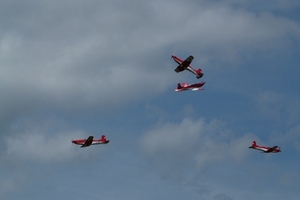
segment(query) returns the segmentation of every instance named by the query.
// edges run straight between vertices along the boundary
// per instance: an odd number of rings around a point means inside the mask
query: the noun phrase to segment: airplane
[[[181,83],[183,84],[178,83],[177,89],[174,90],[177,92],[179,92],[189,90],[195,91],[199,90],[203,90],[203,88],[200,88],[206,83],[202,81],[203,82],[193,84]]]
[[[174,71],[178,73],[182,71],[187,70],[194,74],[195,74],[197,79],[201,78],[204,74],[203,74],[201,69],[200,68],[197,70],[193,69],[190,65],[190,64],[194,58],[191,54],[186,60],[182,61],[184,60],[182,60],[178,57],[174,55],[172,55],[172,59],[178,64],[179,64],[177,68]]]
[[[256,143],[256,141],[253,141],[252,144],[253,145],[248,148],[250,148],[262,151],[261,153],[277,153],[281,152],[280,148],[278,146],[268,147],[262,146],[258,146]]]
[[[101,138],[97,140],[96,138],[94,141],[93,137],[94,138],[93,136],[90,136],[86,139],[71,140],[73,141],[71,142],[77,145],[82,145],[81,148],[91,146],[89,145],[105,144],[109,143],[109,140],[107,140],[105,135],[104,136],[103,134]]]

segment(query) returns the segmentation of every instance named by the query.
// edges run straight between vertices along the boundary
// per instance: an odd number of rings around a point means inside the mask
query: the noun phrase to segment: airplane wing
[[[187,59],[182,62],[181,65],[185,68],[187,68],[193,60],[194,58],[191,54]]]
[[[175,70],[176,73],[177,71],[177,73],[182,71],[186,69],[190,64],[194,58],[191,54],[187,59],[182,62]]]
[[[272,152],[279,146],[275,146],[271,148],[264,152],[268,153]]]
[[[174,71],[178,73],[185,70],[185,68],[180,64]]]
[[[89,136],[87,140],[85,142],[81,147],[86,147],[91,145],[93,141],[93,136]]]

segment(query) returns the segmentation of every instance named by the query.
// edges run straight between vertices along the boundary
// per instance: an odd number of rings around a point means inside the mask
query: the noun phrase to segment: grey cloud
[[[174,174],[181,175],[185,167],[199,170],[220,162],[231,160],[239,160],[244,159],[247,154],[248,150],[247,148],[255,136],[250,134],[246,134],[240,138],[234,139],[231,131],[226,128],[222,121],[213,120],[207,124],[203,119],[193,120],[189,119],[185,119],[179,124],[167,123],[147,132],[141,139],[142,148],[152,161],[156,165],[164,172],[171,172],[173,169]]]
[[[46,119],[48,120],[34,118],[32,119],[26,118],[28,119],[21,119],[13,123],[8,131],[3,133],[2,147],[1,152],[1,160],[6,161],[4,163],[8,165],[17,163],[36,162],[48,163],[61,162],[68,162],[79,156],[84,160],[86,156],[87,151],[76,151],[78,150],[77,146],[73,145],[70,140],[80,138],[87,138],[90,134],[83,130],[68,127],[63,121],[54,118]]]
[[[24,162],[31,161],[49,163],[60,162],[64,159],[72,159],[79,155],[86,158],[84,153],[80,154],[68,143],[73,136],[86,136],[86,131],[79,131],[75,128],[58,128],[49,130],[45,124],[35,127],[41,120],[36,120],[31,127],[21,125],[15,131],[14,126],[34,113],[45,115],[55,111],[82,114],[91,111],[117,107],[161,94],[172,87],[178,76],[173,72],[175,64],[168,58],[172,52],[182,57],[193,54],[196,58],[192,66],[201,66],[207,71],[223,75],[229,69],[238,67],[244,76],[244,63],[258,57],[262,59],[278,57],[284,60],[286,55],[293,54],[293,48],[299,44],[300,27],[299,22],[280,13],[295,9],[295,1],[263,3],[256,1],[232,1],[153,1],[149,2],[129,1],[2,1],[0,8],[0,120],[2,140],[1,160],[12,162]],[[249,141],[260,138],[252,134],[234,134],[222,120],[185,119],[178,123],[161,123],[143,135],[140,141],[146,159],[156,167],[166,179],[185,181],[187,176],[203,176],[208,169],[217,165],[243,161],[247,158]],[[283,138],[284,144],[290,144],[290,140],[296,140],[298,127],[295,123],[299,117],[297,98],[291,101],[277,94],[265,93],[253,99],[264,119],[278,117],[282,112],[287,118],[286,123],[292,128]],[[8,181],[0,183],[0,193],[9,193],[17,188],[17,179],[3,179]],[[210,188],[211,184],[206,176],[205,183],[192,185],[186,184],[203,194],[212,195]],[[162,115],[161,121],[168,117],[164,110],[154,109],[153,115]],[[273,71],[281,70],[278,65],[271,68],[262,64],[251,69],[266,68]],[[228,200],[232,197],[218,192],[215,198]],[[183,114],[194,116],[193,109],[186,107]],[[290,176],[281,178],[283,183],[290,184]],[[210,85],[219,84],[223,89],[226,85],[215,80]],[[277,14],[269,10],[270,4]],[[252,96],[251,91],[246,91],[247,96]],[[233,82],[235,88],[241,86]],[[57,157],[62,151],[61,158]],[[232,78],[229,72],[228,79]]]
[[[0,183],[0,197],[3,197],[4,196],[11,191],[13,191],[16,187],[15,185],[17,184],[12,180],[1,180]]]
[[[267,13],[256,15],[248,11],[241,10],[237,12],[229,7],[219,8],[205,7],[189,16],[189,8],[194,12],[193,3],[184,6],[179,2],[143,3],[136,1],[132,5],[117,0],[117,4],[110,2],[88,2],[84,5],[80,2],[67,2],[49,6],[47,2],[33,2],[27,5],[16,3],[16,8],[7,3],[1,9],[7,8],[18,11],[15,15],[8,15],[7,18],[17,23],[4,24],[7,28],[1,35],[1,60],[2,87],[7,93],[2,92],[1,96],[5,96],[4,103],[8,113],[15,106],[31,108],[35,105],[50,106],[61,109],[76,109],[86,106],[93,108],[118,105],[147,96],[155,95],[165,90],[175,78],[167,72],[174,70],[167,67],[165,59],[158,53],[173,46],[176,51],[189,50],[181,47],[186,43],[190,51],[204,51],[212,49],[215,55],[230,62],[238,60],[240,49],[274,49],[274,44],[283,41],[283,46],[290,35],[297,39],[300,28],[296,22]],[[202,56],[197,59],[201,62]]]
[[[44,133],[40,132],[28,133],[19,134],[16,136],[11,136],[7,138],[6,143],[7,148],[6,153],[6,159],[11,161],[11,162],[32,160],[37,161],[46,162],[61,161],[68,160],[74,158],[78,156],[78,152],[75,152],[75,148],[71,144],[71,139],[81,138],[85,138],[87,136],[81,132],[71,131],[73,132],[65,133],[60,132],[59,135],[48,137]]]
[[[214,196],[214,200],[231,200],[235,199],[223,193],[219,193],[221,194],[218,194]]]

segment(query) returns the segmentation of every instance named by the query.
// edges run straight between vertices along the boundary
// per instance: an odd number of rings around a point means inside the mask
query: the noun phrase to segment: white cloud
[[[195,2],[172,2],[168,1],[147,3],[133,2],[133,4],[121,3],[117,5],[110,1],[97,4],[92,7],[77,2],[71,5],[75,10],[71,10],[69,14],[65,13],[63,8],[48,6],[42,18],[27,16],[30,20],[24,25],[17,27],[12,26],[10,30],[0,35],[1,92],[3,109],[8,112],[16,106],[31,108],[38,104],[42,107],[49,106],[65,110],[87,108],[100,108],[111,107],[159,94],[166,90],[175,80],[173,70],[176,64],[169,62],[164,52],[174,51],[200,52],[196,62],[210,64],[210,59],[234,63],[241,61],[240,52],[252,50],[256,51],[282,51],[283,47],[288,48],[290,37],[299,39],[300,25],[292,20],[269,13],[263,13],[255,14],[250,11],[242,10],[235,10],[229,6],[209,6],[202,2],[204,6],[199,8]],[[80,12],[87,15],[76,15],[76,4],[81,6]],[[61,20],[50,21],[46,16]],[[74,24],[74,16],[77,16]],[[41,7],[45,6],[42,2]]]
[[[41,162],[64,161],[69,160],[78,156],[79,156],[78,152],[71,143],[72,137],[73,139],[80,138],[85,138],[86,134],[81,131],[70,131],[68,132],[61,132],[57,133],[53,136],[48,135],[44,132],[27,132],[18,134],[18,135],[7,137],[6,142],[7,149],[5,154],[7,159],[13,162],[31,160]]]
[[[281,73],[283,67],[279,65],[273,66],[261,64],[261,60],[267,62],[275,58],[283,62],[287,60],[287,55],[291,55],[293,63],[299,47],[300,25],[297,17],[293,18],[289,11],[297,9],[298,1],[287,1],[283,3],[279,0],[263,2],[246,0],[208,1],[154,1],[144,2],[135,0],[131,1],[73,1],[31,1],[26,3],[19,1],[5,1],[0,8],[1,23],[0,38],[0,116],[2,148],[7,148],[0,154],[10,161],[58,162],[86,155],[92,148],[82,151],[71,145],[70,139],[77,137],[87,137],[86,132],[62,128],[54,131],[41,126],[41,128],[20,127],[16,132],[11,127],[33,113],[44,116],[50,114],[63,113],[69,123],[74,123],[67,112],[89,115],[91,111],[102,114],[99,110],[113,108],[162,94],[167,90],[172,90],[179,77],[185,74],[177,74],[173,71],[176,64],[168,59],[172,52],[183,58],[192,53],[195,57],[193,66],[203,66],[207,87],[208,95],[214,94],[213,84],[220,86],[219,91],[228,92],[227,85],[233,85],[230,92],[238,90],[245,97],[254,96],[254,101],[264,120],[284,121],[290,129],[283,137],[275,136],[273,140],[280,138],[284,144],[292,145],[299,150],[297,141],[298,137],[299,105],[298,99],[272,92],[263,92],[257,95],[246,88],[254,88],[258,85],[264,88],[264,84],[253,85],[252,78],[244,79],[244,74],[251,72],[253,77],[262,76],[258,69]],[[207,122],[203,118],[194,120],[187,118],[178,123],[164,123],[171,115],[150,101],[151,117],[160,115],[159,124],[144,135],[140,141],[143,150],[148,159],[167,177],[183,178],[187,173],[191,176],[213,167],[231,162],[241,162],[247,157],[248,147],[253,139],[258,139],[256,135],[242,133],[234,134],[222,119]],[[198,107],[187,104],[181,114],[199,118]],[[0,182],[0,193],[8,193],[16,188],[16,182]],[[216,191],[215,199],[229,199],[235,194],[222,191]],[[229,114],[216,108],[209,113],[213,118],[220,111],[223,117]],[[232,76],[230,69],[238,69],[240,77]],[[85,131],[90,124],[88,120],[79,125]],[[281,180],[288,185],[298,181],[288,182],[290,175]],[[258,64],[251,70],[244,69],[253,63]],[[248,126],[244,119],[240,127]],[[247,63],[259,57],[258,62]],[[208,191],[205,184],[201,192]],[[224,83],[224,73],[229,82]],[[199,190],[199,185],[195,183],[195,190]],[[30,193],[36,188],[27,188]],[[103,181],[105,186],[110,177]],[[260,183],[257,187],[263,186],[265,182]],[[131,114],[135,121],[134,110]],[[219,93],[221,102],[223,96]],[[108,131],[111,125],[107,124]]]
[[[147,132],[140,140],[142,148],[152,161],[164,170],[177,169],[182,170],[184,166],[188,166],[192,163],[196,163],[196,168],[199,169],[215,164],[219,162],[236,161],[242,160],[247,155],[248,147],[256,136],[249,134],[245,134],[241,137],[235,139],[233,134],[222,121],[216,120],[206,123],[204,119],[193,120],[186,118],[180,124],[172,123],[166,123]]]

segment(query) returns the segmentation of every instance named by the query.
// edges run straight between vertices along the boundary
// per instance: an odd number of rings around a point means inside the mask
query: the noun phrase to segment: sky
[[[300,4],[298,0],[267,0],[263,1],[253,0],[158,0],[149,1],[127,0],[78,1],[34,0],[25,1],[15,0],[1,0],[0,8],[0,198],[8,200],[26,199],[97,199],[108,200],[161,199],[250,200],[255,199],[298,200],[300,195],[300,25]],[[184,59],[191,55],[195,56],[191,67],[203,70],[204,76],[198,80],[195,75],[186,71],[179,73],[173,72],[177,65],[171,58],[172,54]],[[104,134],[110,140],[109,144],[80,148],[70,142],[74,139],[82,139],[92,135],[98,139]],[[278,145],[283,152],[276,154],[264,154],[248,148],[254,139],[260,145],[271,146]],[[195,83],[206,81],[202,91],[174,92],[179,82]]]

